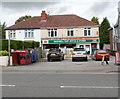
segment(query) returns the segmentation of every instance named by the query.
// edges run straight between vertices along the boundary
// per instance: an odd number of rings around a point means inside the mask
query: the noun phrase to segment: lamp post
[[[8,66],[10,66],[10,30],[8,33],[8,39],[9,37],[8,42],[8,54],[9,52],[8,59]]]

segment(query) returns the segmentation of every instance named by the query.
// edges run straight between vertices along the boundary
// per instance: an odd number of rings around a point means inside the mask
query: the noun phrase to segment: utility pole
[[[10,66],[10,31],[8,31],[8,38],[9,36],[8,43],[8,54],[9,52],[8,59],[8,66]]]

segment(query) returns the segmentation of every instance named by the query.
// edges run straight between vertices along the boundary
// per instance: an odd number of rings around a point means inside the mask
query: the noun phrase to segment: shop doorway
[[[91,55],[91,48],[90,44],[84,44],[82,45],[83,44],[79,45],[80,48],[84,48],[89,56],[90,53]]]

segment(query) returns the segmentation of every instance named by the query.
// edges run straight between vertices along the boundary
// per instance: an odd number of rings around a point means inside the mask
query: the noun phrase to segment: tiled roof
[[[47,17],[47,21],[45,22],[41,22],[41,16],[35,16],[24,21],[20,22],[16,24],[6,28],[7,29],[23,29],[27,28],[26,29],[30,28],[34,28],[49,27],[68,27],[72,26],[70,27],[81,26],[92,26],[99,25],[95,23],[85,19],[76,15],[72,14],[70,15],[48,15]]]

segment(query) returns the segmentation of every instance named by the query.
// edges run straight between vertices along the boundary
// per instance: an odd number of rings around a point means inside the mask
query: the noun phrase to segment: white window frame
[[[16,38],[16,31],[15,30],[11,30],[10,33],[10,38],[12,39]]]
[[[30,30],[25,30],[24,35],[25,38],[34,38],[34,30],[28,29]]]
[[[91,36],[91,27],[85,27],[84,30],[84,36],[90,36]],[[86,35],[85,35],[85,31],[86,31]]]
[[[67,36],[70,36],[68,37],[73,36],[74,36],[74,32],[73,28],[68,28],[67,31]]]
[[[48,37],[57,37],[57,29],[56,28],[54,29],[48,29]]]

